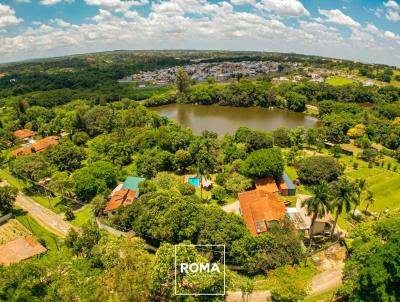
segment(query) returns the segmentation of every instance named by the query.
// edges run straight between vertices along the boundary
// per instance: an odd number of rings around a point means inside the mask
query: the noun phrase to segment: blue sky
[[[400,66],[400,0],[257,0],[229,0],[223,1],[205,0],[56,0],[0,0],[0,62],[97,51],[120,49],[200,49],[255,50],[293,52],[319,55]]]

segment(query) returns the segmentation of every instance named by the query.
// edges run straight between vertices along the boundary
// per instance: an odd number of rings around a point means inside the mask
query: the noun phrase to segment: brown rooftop
[[[272,193],[257,189],[255,190],[249,191],[238,194],[240,205],[242,215],[250,232],[254,235],[268,231],[267,230],[270,222],[278,222],[282,220],[285,214],[285,205]]]

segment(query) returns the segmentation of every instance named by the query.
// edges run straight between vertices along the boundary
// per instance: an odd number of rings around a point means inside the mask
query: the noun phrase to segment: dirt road
[[[62,216],[55,213],[39,204],[21,192],[19,192],[16,199],[15,204],[26,211],[42,226],[58,236],[65,237],[70,229],[72,228],[72,225],[64,220]],[[6,180],[0,181],[0,187],[3,186],[10,185]]]
[[[333,288],[339,287],[342,283],[342,275],[344,264],[345,263],[340,263],[337,267],[323,272],[315,276],[312,281],[310,294],[312,295],[324,292],[329,290]]]

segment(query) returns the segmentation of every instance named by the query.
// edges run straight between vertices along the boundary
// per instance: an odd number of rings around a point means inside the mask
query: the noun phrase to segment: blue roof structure
[[[293,189],[297,188],[295,186],[289,177],[284,171],[282,174],[282,178],[287,185],[288,187],[288,189]]]
[[[138,197],[140,192],[139,191],[139,186],[138,186],[140,182],[145,180],[145,178],[138,177],[128,176],[123,184],[121,188],[121,190],[126,189],[128,189],[136,192],[136,197]]]

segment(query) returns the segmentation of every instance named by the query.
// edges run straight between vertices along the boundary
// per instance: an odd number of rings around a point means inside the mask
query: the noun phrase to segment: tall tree
[[[332,209],[334,209],[336,214],[335,217],[334,224],[331,231],[331,237],[333,236],[337,223],[338,218],[340,214],[344,212],[348,213],[351,209],[351,205],[357,202],[357,199],[355,195],[356,190],[355,189],[355,185],[346,178],[341,179],[332,183],[331,184],[332,190],[334,197],[332,204]]]
[[[183,67],[179,67],[176,72],[176,83],[177,89],[179,93],[185,93],[189,87],[190,85],[190,77],[189,75]]]
[[[321,183],[312,187],[312,189],[314,196],[308,199],[303,202],[302,206],[307,206],[307,214],[312,215],[312,219],[310,229],[310,246],[311,244],[315,222],[317,218],[321,218],[325,216],[329,211],[331,207],[330,202],[331,199],[330,188],[326,181],[321,181]]]
[[[356,208],[361,204],[363,193],[365,192],[367,184],[366,181],[366,179],[356,179],[354,186],[356,198],[355,197],[354,201],[353,216],[355,213]]]
[[[366,204],[365,212],[367,212],[369,206],[374,204],[375,200],[374,196],[372,192],[368,190],[367,192],[367,196],[365,197],[364,201]]]
[[[17,195],[17,191],[15,188],[8,186],[3,186],[5,187],[0,187],[0,215],[7,214],[11,209],[15,200]]]

